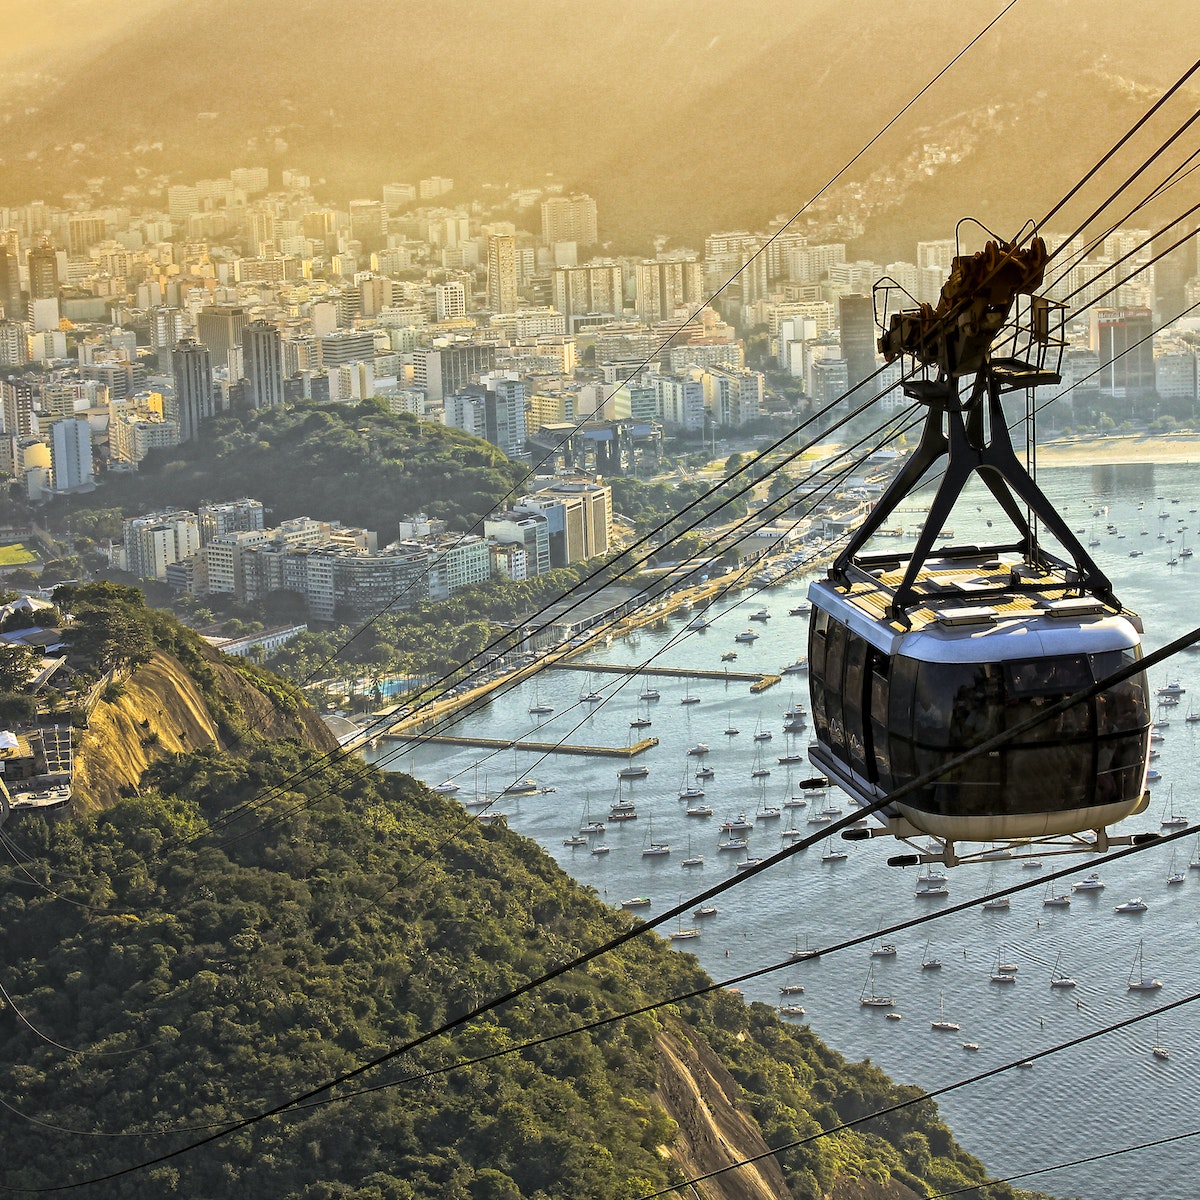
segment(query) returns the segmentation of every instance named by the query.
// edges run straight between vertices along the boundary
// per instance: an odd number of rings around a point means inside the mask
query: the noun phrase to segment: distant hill
[[[641,247],[654,232],[693,241],[712,229],[763,226],[772,215],[797,209],[1001,8],[940,0],[849,8],[836,0],[765,0],[732,6],[713,0],[510,0],[485,6],[474,0],[257,0],[252,7],[229,0],[144,2],[155,15],[137,28],[108,17],[103,36],[90,40],[85,19],[54,59],[52,77],[10,93],[1,143],[0,203],[63,193],[85,177],[105,176],[118,185],[160,173],[187,180],[251,163],[301,167],[328,181],[331,199],[376,193],[384,181],[443,173],[467,188],[489,181],[516,187],[554,177],[598,197],[603,236],[620,248]],[[969,211],[1004,228],[1045,208],[1146,104],[1146,92],[1177,76],[1192,56],[1183,39],[1169,36],[1195,18],[1191,0],[1146,0],[1135,13],[1118,0],[1023,0],[852,170],[850,180],[876,179],[878,192],[897,205],[872,219],[872,234],[884,240],[945,235],[951,219]],[[955,139],[981,121],[992,126],[972,154],[899,195],[886,193],[924,142]]]
[[[270,510],[272,524],[300,515],[379,531],[382,544],[397,537],[397,521],[419,512],[448,522],[453,530],[467,529],[501,503],[526,472],[492,444],[453,428],[387,412],[380,400],[355,404],[305,402],[269,410],[237,410],[205,422],[198,441],[151,453],[136,474],[111,473],[95,493],[70,500],[70,512],[117,508],[126,516],[169,507],[193,509],[202,504],[251,494]]]

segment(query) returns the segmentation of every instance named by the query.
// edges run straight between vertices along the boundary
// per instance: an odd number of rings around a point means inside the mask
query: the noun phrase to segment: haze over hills
[[[553,176],[598,197],[604,237],[622,249],[643,247],[655,232],[694,242],[710,229],[764,226],[772,215],[796,210],[1001,8],[939,1],[874,6],[851,25],[845,6],[830,0],[760,0],[749,6],[675,0],[515,0],[486,6],[467,0],[359,0],[348,6],[325,0],[259,0],[251,7],[229,1],[141,0],[137,20],[119,19],[110,3],[76,3],[51,43],[25,3],[9,0],[26,33],[2,57],[11,65],[23,45],[58,45],[49,78],[9,90],[1,148],[0,203],[61,195],[85,178],[106,177],[110,196],[135,177],[189,179],[251,163],[298,167],[326,180],[331,200],[376,193],[381,182],[439,172],[465,189],[485,182],[524,187]],[[1023,0],[857,165],[847,179],[871,185],[873,203],[887,202],[888,213],[871,221],[871,236],[945,236],[948,222],[967,211],[1005,228],[1047,208],[1144,108],[1148,92],[1175,78],[1193,55],[1169,30],[1186,28],[1194,9],[1184,0],[1153,0],[1136,11],[1108,0]],[[902,168],[927,142],[964,147],[965,155],[916,186]]]

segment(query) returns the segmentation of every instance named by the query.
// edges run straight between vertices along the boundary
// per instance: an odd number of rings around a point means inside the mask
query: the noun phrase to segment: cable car
[[[1141,622],[1115,598],[1109,582],[1039,488],[1012,446],[1000,397],[1025,389],[1027,415],[1033,424],[1032,388],[1060,380],[1062,308],[1036,295],[1048,255],[1036,237],[1028,248],[991,240],[978,255],[957,257],[938,304],[894,313],[879,344],[887,361],[904,359],[903,391],[929,409],[919,444],[823,578],[810,586],[809,675],[815,740],[809,759],[858,801],[873,804],[970,748],[1141,658]],[[1146,675],[1139,674],[877,810],[886,832],[904,838],[931,836],[941,849],[918,860],[952,863],[980,855],[960,843],[1035,841],[1098,850],[1124,840],[1106,836],[1107,827],[1144,809],[1151,720]],[[939,542],[955,502],[973,475],[985,484],[1016,531],[1004,544],[948,546]],[[945,472],[911,552],[866,553],[865,544],[933,468],[944,461]],[[1067,554],[1059,557],[1040,543],[1039,526],[1050,533]]]

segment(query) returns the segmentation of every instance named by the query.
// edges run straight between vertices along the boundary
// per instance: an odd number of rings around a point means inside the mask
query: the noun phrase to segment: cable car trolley
[[[1109,581],[1047,499],[1014,450],[1001,405],[1002,395],[1024,389],[1032,458],[1033,387],[1060,381],[1063,308],[1036,294],[1048,259],[1044,243],[1034,236],[1027,246],[992,239],[979,254],[957,256],[937,304],[892,312],[879,343],[886,361],[902,360],[904,392],[928,409],[920,442],[827,573],[810,587],[809,675],[815,739],[809,759],[861,803],[874,804],[956,756],[1141,658],[1141,620],[1117,601]],[[893,862],[942,861],[949,864],[996,853],[996,843],[1038,843],[1062,854],[1129,841],[1107,835],[1107,827],[1144,809],[1151,720],[1145,674],[1140,672],[992,750],[971,759],[876,811],[884,826],[870,833],[933,838],[937,845]],[[956,501],[974,475],[989,490],[1014,533],[1005,544],[936,546]],[[945,470],[911,552],[865,553],[867,542],[938,463]],[[1062,553],[1050,553],[1039,539],[1039,526],[1052,536]]]

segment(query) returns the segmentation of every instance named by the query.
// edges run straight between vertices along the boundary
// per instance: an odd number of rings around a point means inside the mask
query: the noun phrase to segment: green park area
[[[37,554],[23,543],[15,543],[7,545],[0,545],[0,568],[27,564],[37,560]]]

